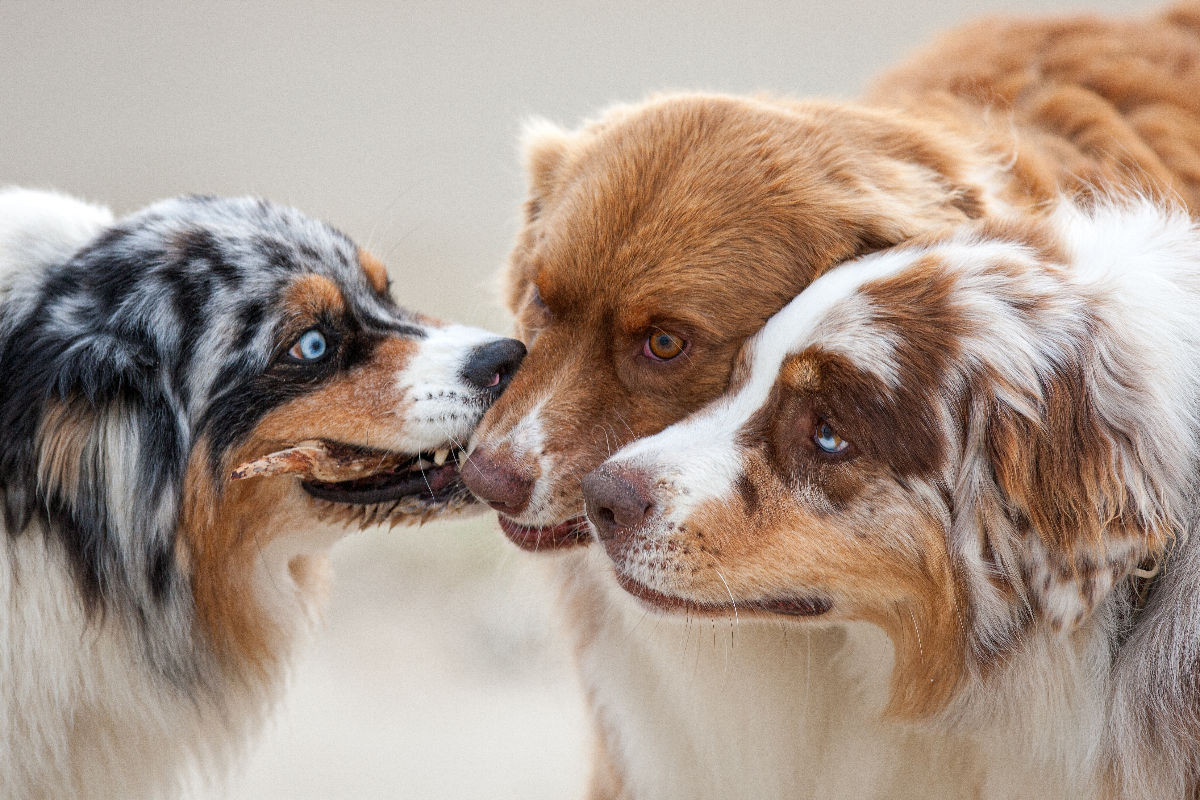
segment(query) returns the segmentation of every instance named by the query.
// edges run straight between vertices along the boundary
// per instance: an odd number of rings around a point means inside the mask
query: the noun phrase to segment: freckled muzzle
[[[728,584],[718,575],[713,554],[706,559],[696,559],[696,551],[703,551],[703,546],[693,540],[690,522],[672,522],[662,508],[669,500],[661,496],[658,477],[652,470],[610,460],[584,477],[582,484],[588,517],[599,541],[614,564],[616,580],[622,588],[656,610],[702,616],[721,616],[756,613],[802,617],[819,616],[829,611],[833,605],[827,598],[814,594],[735,598]],[[681,575],[711,579],[710,571],[721,584],[721,592],[730,594],[728,602],[694,599],[686,586],[680,586]],[[654,582],[658,588],[647,584],[647,580]]]

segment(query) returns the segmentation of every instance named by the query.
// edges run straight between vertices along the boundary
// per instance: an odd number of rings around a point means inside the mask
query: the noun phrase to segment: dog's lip
[[[656,610],[693,615],[726,617],[738,613],[756,612],[779,615],[807,617],[818,616],[829,611],[832,605],[829,600],[818,596],[801,596],[752,600],[736,603],[703,603],[664,593],[651,588],[617,570],[616,575],[618,584],[625,590]]]
[[[329,482],[302,480],[300,485],[310,495],[323,501],[361,505],[371,505],[412,497],[432,503],[444,500],[462,486],[457,466],[452,463],[415,473],[377,473],[355,481]]]
[[[575,516],[555,525],[542,527],[522,525],[501,514],[498,517],[500,526],[510,541],[527,551],[546,551],[559,550],[587,544],[591,538],[589,525],[584,515]]]

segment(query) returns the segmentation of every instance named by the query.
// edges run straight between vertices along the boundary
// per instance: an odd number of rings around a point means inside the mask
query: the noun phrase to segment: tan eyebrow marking
[[[817,360],[812,353],[803,353],[798,356],[789,359],[781,371],[783,380],[789,385],[798,388],[809,388],[814,389],[819,387],[821,383],[821,371]]]
[[[341,312],[345,307],[345,301],[339,288],[328,278],[317,274],[308,274],[299,278],[288,287],[285,297],[285,303],[290,311],[297,316],[318,314],[322,312]]]

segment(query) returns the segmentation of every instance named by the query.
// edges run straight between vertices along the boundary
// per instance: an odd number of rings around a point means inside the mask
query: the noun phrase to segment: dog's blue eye
[[[314,361],[319,360],[327,354],[327,342],[323,333],[318,329],[314,328],[304,332],[288,351],[288,355],[292,358],[299,361]]]
[[[821,420],[817,425],[813,437],[814,441],[820,449],[827,453],[838,453],[843,451],[849,446],[849,442],[840,437],[829,423]]]

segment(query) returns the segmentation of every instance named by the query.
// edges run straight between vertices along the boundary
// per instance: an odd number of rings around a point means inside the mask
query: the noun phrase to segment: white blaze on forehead
[[[455,324],[443,326],[422,325],[426,338],[416,340],[416,352],[397,376],[398,397],[402,398],[397,408],[404,408],[407,417],[403,427],[408,450],[413,451],[436,448],[448,443],[464,447],[486,408],[478,388],[469,384],[463,375],[463,369],[478,347],[504,338],[477,328]]]
[[[611,461],[636,465],[669,475],[678,486],[685,479],[687,493],[676,497],[675,510],[685,512],[705,500],[728,495],[741,470],[736,434],[766,402],[786,357],[815,345],[842,354],[866,371],[873,372],[893,386],[898,379],[893,342],[869,325],[873,313],[869,301],[858,292],[865,283],[891,276],[921,259],[928,252],[922,248],[896,252],[883,252],[840,266],[821,277],[774,316],[745,345],[751,369],[748,381],[693,415],[655,435],[632,443],[617,453]]]
[[[838,301],[826,311],[819,328],[803,346],[819,346],[823,351],[842,355],[865,372],[872,372],[891,388],[899,387],[900,372],[896,357],[897,342],[895,333],[874,324],[877,312],[870,299],[862,293],[856,292]],[[801,349],[798,342],[791,352]]]
[[[785,358],[813,346],[842,355],[864,371],[876,374],[893,386],[898,380],[898,369],[895,363],[894,344],[889,335],[871,324],[874,312],[868,299],[858,292],[864,284],[897,274],[923,258],[929,252],[923,248],[896,252],[884,251],[835,268],[818,279],[766,323],[761,331],[747,342],[751,368],[750,379],[732,397],[729,404],[739,426],[765,403]]]
[[[547,522],[542,517],[553,510],[553,478],[557,474],[555,458],[546,448],[546,432],[542,414],[548,399],[542,398],[525,414],[511,430],[506,438],[516,459],[537,465],[535,482],[523,518],[529,518],[535,523]]]
[[[416,340],[417,350],[401,377],[402,385],[407,389],[414,390],[422,386],[451,386],[462,382],[461,371],[470,357],[478,347],[504,338],[480,329],[462,325],[452,324],[444,326],[422,326],[426,334],[425,338]]]

